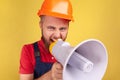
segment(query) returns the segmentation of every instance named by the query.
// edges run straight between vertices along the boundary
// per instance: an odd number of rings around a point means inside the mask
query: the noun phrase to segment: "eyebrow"
[[[55,28],[55,27],[51,25],[46,27],[49,27],[47,28],[53,27],[51,28]]]
[[[51,25],[50,25],[46,27],[48,28],[52,28],[56,29],[56,27]],[[67,29],[69,27],[62,26],[58,29]]]

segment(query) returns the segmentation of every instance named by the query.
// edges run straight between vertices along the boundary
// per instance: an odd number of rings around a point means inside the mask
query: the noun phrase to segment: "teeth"
[[[51,42],[61,41],[63,39],[60,38],[58,39],[51,39]]]
[[[58,41],[59,41],[63,40],[59,38]]]
[[[53,42],[58,41],[56,39],[52,39]]]

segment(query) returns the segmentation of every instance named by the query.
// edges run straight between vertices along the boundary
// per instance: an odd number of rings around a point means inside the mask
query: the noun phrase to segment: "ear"
[[[39,25],[39,27],[42,28],[43,24],[40,20]]]

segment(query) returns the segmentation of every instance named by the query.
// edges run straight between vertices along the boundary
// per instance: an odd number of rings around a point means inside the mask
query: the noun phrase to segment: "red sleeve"
[[[34,67],[32,61],[32,56],[31,55],[33,50],[31,49],[33,49],[32,46],[28,45],[24,45],[26,46],[23,46],[21,54],[20,62],[19,73],[22,74],[30,74],[34,72]]]

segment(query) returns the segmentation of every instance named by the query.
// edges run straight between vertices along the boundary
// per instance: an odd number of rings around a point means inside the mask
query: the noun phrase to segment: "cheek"
[[[48,31],[43,31],[43,36],[47,39],[45,40],[49,40],[51,35],[52,35],[52,33]]]
[[[65,40],[67,36],[67,32],[63,32],[65,33],[61,33],[62,39]]]

